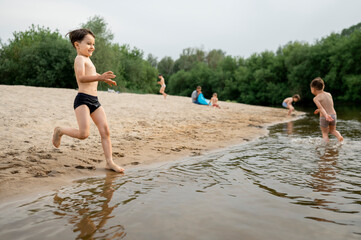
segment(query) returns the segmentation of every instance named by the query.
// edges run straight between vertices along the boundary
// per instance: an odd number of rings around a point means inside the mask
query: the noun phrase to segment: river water
[[[123,176],[109,172],[106,176],[78,180],[71,186],[44,195],[35,199],[25,199],[0,206],[0,239],[182,239],[328,239],[361,239],[361,127],[360,110],[356,108],[338,112],[339,121],[337,127],[345,139],[342,145],[333,137],[328,145],[322,141],[317,117],[310,114],[296,121],[276,125],[269,128],[269,135],[254,141],[217,152],[189,158],[176,162],[131,169]]]

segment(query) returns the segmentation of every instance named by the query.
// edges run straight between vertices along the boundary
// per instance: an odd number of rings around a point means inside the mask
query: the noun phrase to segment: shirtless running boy
[[[164,78],[161,73],[160,75],[159,73],[158,78],[160,79],[157,83],[161,85],[161,87],[159,91],[164,97],[165,100],[167,96],[167,94],[165,92],[166,85],[165,82]]]
[[[333,101],[332,97],[330,93],[324,91],[325,84],[323,80],[318,77],[313,80],[310,85],[311,91],[315,96],[313,100],[318,108],[313,112],[316,114],[320,113],[320,126],[322,133],[323,138],[327,143],[329,140],[328,134],[330,133],[334,135],[340,142],[343,141],[343,137],[341,135],[336,129],[336,123],[337,119]]]
[[[95,48],[95,36],[89,29],[78,29],[68,33],[73,47],[77,50],[77,55],[74,62],[74,69],[78,86],[78,94],[74,101],[74,108],[79,128],[80,129],[60,127],[55,127],[52,140],[54,146],[57,148],[60,146],[61,138],[64,135],[83,140],[89,136],[90,122],[90,118],[93,120],[99,131],[101,138],[102,145],[106,160],[106,168],[119,172],[123,172],[125,170],[113,162],[112,155],[112,149],[110,137],[110,133],[105,112],[98,100],[97,91],[98,82],[102,81],[111,86],[117,83],[111,79],[116,77],[110,70],[101,75],[97,73],[95,67],[90,59]]]

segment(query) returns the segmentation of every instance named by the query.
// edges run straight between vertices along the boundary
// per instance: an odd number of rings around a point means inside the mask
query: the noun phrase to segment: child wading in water
[[[161,87],[159,91],[164,97],[165,100],[167,96],[167,94],[165,92],[165,90],[166,86],[165,81],[161,73],[160,75],[159,73],[158,78],[160,79],[157,83],[161,85]]]
[[[217,93],[213,93],[213,95],[211,99],[210,100],[209,106],[210,105],[214,107],[220,108],[220,105],[219,107],[218,102]]]
[[[112,149],[109,129],[104,109],[100,104],[97,97],[97,90],[98,82],[102,81],[111,86],[117,83],[111,79],[117,77],[110,71],[106,72],[101,75],[97,73],[95,67],[90,59],[94,50],[95,36],[89,29],[79,29],[69,32],[69,37],[73,46],[77,50],[77,55],[74,62],[74,69],[78,86],[78,94],[74,101],[74,108],[79,128],[80,129],[60,127],[55,127],[52,142],[57,149],[60,145],[62,135],[66,135],[78,139],[85,139],[89,136],[90,118],[91,118],[97,127],[101,136],[101,140],[106,160],[106,167],[117,172],[122,172],[125,170],[113,162],[112,155]]]
[[[343,137],[341,135],[336,129],[336,123],[337,119],[333,101],[332,97],[330,93],[324,91],[325,84],[323,80],[318,77],[313,80],[310,85],[311,91],[315,96],[313,100],[318,108],[313,112],[316,114],[320,113],[320,126],[322,133],[323,138],[327,143],[329,140],[328,134],[330,133],[334,135],[340,142],[343,141]]]
[[[291,115],[291,113],[294,109],[293,105],[292,107],[292,102],[296,102],[300,100],[300,96],[297,94],[296,94],[291,97],[289,97],[283,100],[282,106],[289,109],[288,114],[289,115]]]

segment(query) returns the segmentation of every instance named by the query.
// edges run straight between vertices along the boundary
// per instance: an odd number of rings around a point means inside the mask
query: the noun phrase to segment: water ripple
[[[73,186],[64,188],[34,200],[28,200],[0,207],[3,216],[0,220],[1,232],[0,239],[37,239],[45,237],[52,239],[178,239],[209,239],[234,239],[244,236],[254,239],[314,239],[316,235],[321,239],[357,239],[361,234],[361,185],[360,181],[361,171],[360,122],[351,120],[340,120],[338,125],[345,137],[345,144],[339,144],[334,138],[327,145],[321,140],[317,120],[312,115],[300,120],[271,127],[269,136],[220,152],[190,158],[180,162],[166,164],[154,168],[140,167],[130,171],[124,176],[108,172],[105,176],[78,180]],[[304,231],[299,235],[293,234],[300,229]],[[319,232],[328,233],[321,238]]]

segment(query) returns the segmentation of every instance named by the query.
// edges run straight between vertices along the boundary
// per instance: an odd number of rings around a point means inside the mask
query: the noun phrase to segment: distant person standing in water
[[[65,135],[82,140],[87,138],[89,136],[90,118],[91,118],[97,127],[101,136],[101,141],[106,160],[106,168],[119,172],[123,172],[125,170],[113,162],[112,155],[112,149],[109,129],[104,109],[98,101],[97,90],[98,82],[101,81],[106,83],[111,86],[117,83],[111,79],[116,77],[110,70],[101,75],[97,73],[95,67],[90,59],[95,48],[95,36],[89,29],[78,29],[68,33],[73,47],[77,50],[77,55],[74,61],[74,69],[78,87],[78,93],[74,101],[74,108],[79,128],[80,129],[61,127],[55,127],[52,140],[53,145],[57,148],[60,146],[62,136]]]
[[[161,87],[159,91],[164,97],[165,100],[167,96],[167,94],[165,92],[165,90],[166,86],[165,81],[161,73],[160,75],[159,73],[158,78],[160,79],[157,83],[161,85]]]
[[[194,103],[199,104],[197,100],[198,98],[198,96],[201,92],[201,86],[197,86],[196,90],[193,91],[191,96],[193,104]]]
[[[343,141],[343,137],[341,135],[336,129],[337,116],[334,107],[333,99],[330,93],[324,91],[325,84],[323,80],[319,77],[313,80],[310,85],[311,91],[315,96],[313,100],[316,105],[318,109],[313,112],[316,114],[320,113],[320,126],[322,133],[323,138],[327,143],[329,140],[329,133],[332,134],[341,142]]]
[[[283,100],[282,106],[288,109],[289,109],[288,114],[288,116],[291,115],[291,114],[294,109],[293,105],[291,104],[294,102],[296,102],[300,100],[300,96],[297,94],[295,94],[291,97],[289,97]]]

